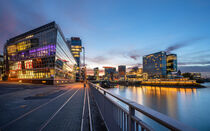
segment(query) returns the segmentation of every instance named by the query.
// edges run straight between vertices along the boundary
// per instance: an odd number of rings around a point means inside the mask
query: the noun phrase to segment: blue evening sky
[[[209,72],[210,66],[210,0],[65,0],[2,0],[0,3],[0,36],[1,52],[3,51],[2,47],[6,40],[13,36],[20,34],[47,23],[53,21],[59,24],[66,37],[78,36],[82,38],[83,44],[86,48],[87,63],[90,68],[98,66],[102,68],[104,66],[116,66],[122,64],[129,66],[141,66],[142,62],[142,56],[152,53],[164,50],[170,47],[174,49],[170,52],[178,54],[178,60],[179,68],[185,71]]]

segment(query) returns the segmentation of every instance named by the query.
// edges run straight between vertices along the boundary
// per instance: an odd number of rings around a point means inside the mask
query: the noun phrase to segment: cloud
[[[183,72],[210,72],[210,65],[206,65],[208,66],[180,66],[179,69]]]
[[[182,48],[186,46],[191,45],[197,42],[198,41],[205,39],[204,37],[200,37],[196,38],[193,38],[188,40],[177,42],[173,44],[165,49],[166,52],[169,53],[172,51]]]
[[[108,54],[112,56],[119,57],[121,57],[134,60],[137,61],[138,60],[145,54],[143,50],[141,49],[136,49],[128,50],[124,51],[115,49],[116,50],[112,50],[107,53]]]
[[[193,61],[195,62],[191,61],[193,62],[179,62],[178,64],[179,66],[192,65],[206,65],[210,64],[210,61],[197,61],[199,62]]]
[[[142,68],[143,64],[139,63],[134,63],[136,64],[129,64],[127,65],[129,70],[130,69],[131,69],[135,67]]]
[[[107,62],[109,59],[107,57],[103,56],[98,56],[94,57],[86,57],[87,61],[95,63],[97,63],[101,64]]]
[[[3,47],[6,42],[6,40],[10,39],[10,38],[25,32],[30,30],[43,24],[47,22],[46,17],[40,12],[34,10],[31,6],[25,5],[21,2],[20,1],[16,3],[15,2],[11,3],[11,1],[7,0],[9,1],[2,1],[0,5],[0,37],[0,52],[3,52]],[[40,10],[40,5],[38,1],[36,7],[38,8],[38,6]]]
[[[42,0],[30,1],[13,1],[8,0],[4,1],[1,1],[0,4],[0,39],[0,52],[3,52],[3,45],[7,42],[5,41],[15,36],[48,23],[52,21],[56,21],[61,27],[66,26],[62,28],[63,31],[68,33],[71,34],[81,35],[80,31],[78,34],[78,28],[92,30],[96,27],[90,24],[88,17],[88,12],[86,6],[87,2],[83,0],[69,1],[55,2],[47,1],[47,2]],[[72,28],[75,28],[73,32]]]
[[[87,75],[94,75],[94,70],[92,68],[88,68],[86,69],[87,71]],[[104,73],[104,69],[99,69],[99,75],[103,75]]]
[[[126,53],[126,55],[130,58],[136,61],[137,60],[139,60],[142,55],[139,54],[141,53],[136,50],[132,50]]]

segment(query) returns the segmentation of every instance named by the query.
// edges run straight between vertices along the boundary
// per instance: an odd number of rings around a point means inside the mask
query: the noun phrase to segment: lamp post
[[[85,47],[82,47],[83,51],[83,65],[85,68]]]
[[[83,51],[83,64],[84,74],[83,78],[84,82],[84,87],[86,87],[86,71],[85,58],[85,47],[82,47]]]

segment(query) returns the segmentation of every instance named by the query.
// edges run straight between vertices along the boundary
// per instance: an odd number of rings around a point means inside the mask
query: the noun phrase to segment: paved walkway
[[[77,83],[75,84],[69,84],[62,88],[55,87],[51,88],[45,88],[41,89],[41,88],[34,90],[34,92],[31,90],[25,90],[7,94],[1,96],[0,105],[0,129],[4,131],[28,131],[47,130],[58,131],[73,130],[77,131],[81,130],[81,125],[83,113],[83,107],[85,95],[85,89],[81,83]],[[86,130],[89,127],[85,127]],[[86,123],[88,122],[83,122]]]

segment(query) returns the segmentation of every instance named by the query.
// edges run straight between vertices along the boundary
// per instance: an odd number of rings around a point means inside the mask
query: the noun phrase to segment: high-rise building
[[[148,73],[148,77],[151,78],[166,78],[168,74],[171,74],[171,72],[175,72],[177,69],[177,58],[175,54],[168,54],[164,51],[160,51],[162,52],[159,52],[144,56],[143,59],[143,71],[144,73]]]
[[[170,54],[168,55],[167,56],[167,73],[176,72],[177,72],[177,55],[175,54]]]
[[[126,66],[125,65],[122,65],[118,66],[118,75],[120,79],[123,78],[121,79],[125,79],[126,73]]]
[[[23,82],[38,83],[53,84],[60,83],[75,82],[75,74],[76,62],[70,50],[69,49],[64,36],[60,28],[54,21],[50,23],[42,26],[22,34],[8,40],[5,45],[4,49],[5,65],[5,75],[9,81],[16,81]]]
[[[0,55],[0,80],[2,80],[3,74],[4,63],[4,59],[3,55]]]
[[[114,76],[116,72],[116,68],[114,67],[103,67],[105,70],[105,79],[112,80],[114,80]]]
[[[96,80],[99,80],[99,68],[97,67],[95,68],[94,69],[94,76]]]
[[[80,58],[80,54],[82,50],[82,42],[80,38],[78,37],[71,37],[71,39],[69,40],[67,40],[68,45],[69,43],[69,47],[71,51],[71,52],[73,55],[73,56],[75,59],[77,63],[76,79],[77,80],[81,79],[80,78],[80,76],[81,72],[80,74],[81,68],[80,70],[81,66],[80,68],[81,63],[80,65],[81,61]]]

